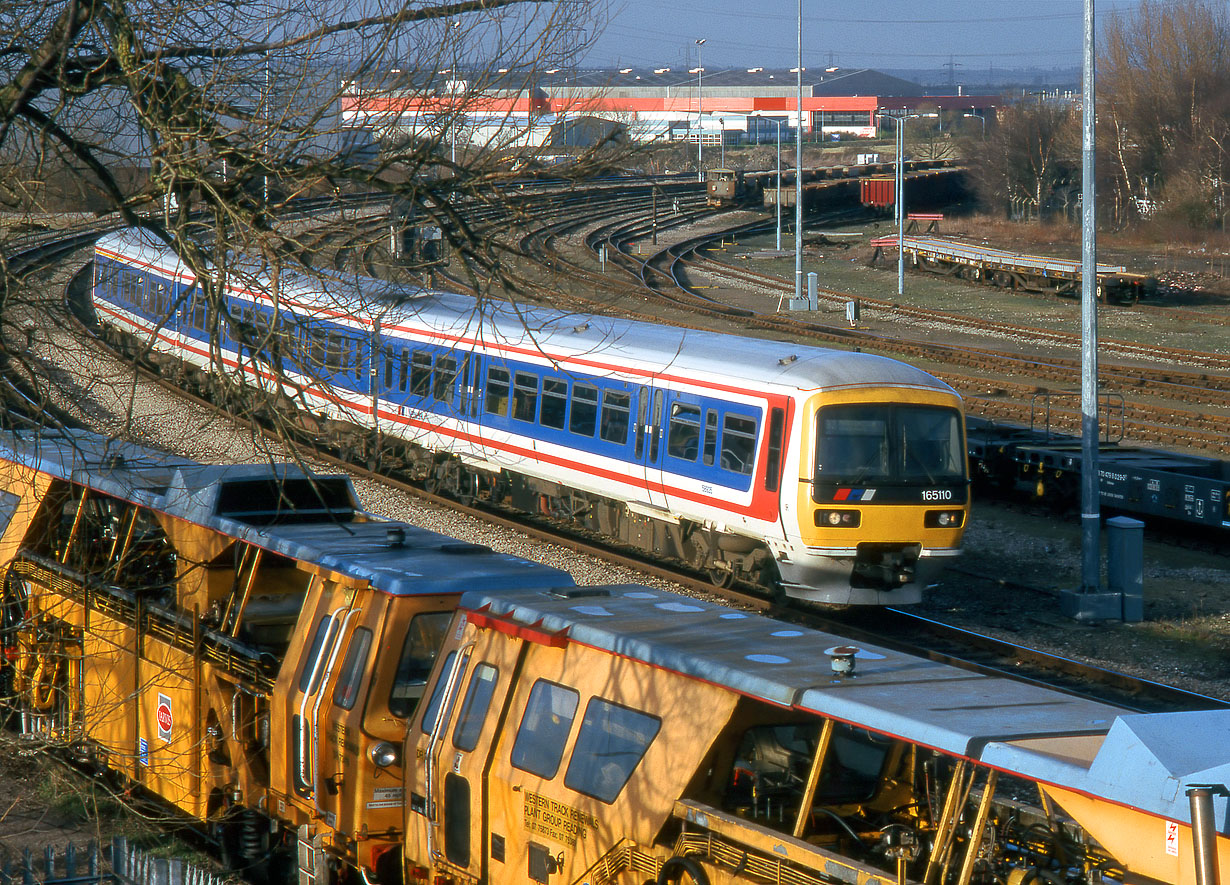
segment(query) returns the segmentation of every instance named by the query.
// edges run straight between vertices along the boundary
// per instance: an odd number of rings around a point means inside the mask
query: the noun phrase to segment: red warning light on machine
[[[173,717],[170,697],[160,693],[158,697],[158,703],[156,713],[156,717],[158,729],[158,738],[166,742],[170,742],[172,737]]]

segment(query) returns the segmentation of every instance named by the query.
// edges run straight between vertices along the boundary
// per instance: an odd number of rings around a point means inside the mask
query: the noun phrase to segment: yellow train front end
[[[920,601],[924,588],[935,581],[960,550],[970,502],[964,421],[960,398],[954,393],[937,388],[888,387],[819,392],[802,402],[797,423],[799,481],[793,509],[783,500],[783,517],[798,530],[797,547],[789,562],[778,562],[783,581],[790,596],[850,604],[908,604]],[[848,582],[848,594],[832,591]],[[823,593],[809,591],[807,587],[825,587]]]

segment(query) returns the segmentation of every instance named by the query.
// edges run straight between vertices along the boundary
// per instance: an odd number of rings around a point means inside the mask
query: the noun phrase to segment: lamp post
[[[802,301],[803,291],[802,245],[803,241],[803,150],[802,143],[803,121],[803,83],[802,79],[803,67],[802,62],[803,32],[803,0],[797,0],[797,13],[796,110],[797,119],[796,134],[796,177],[795,186],[796,198],[795,217],[796,221],[795,240],[795,279],[794,296],[796,304]]]
[[[461,22],[453,21],[448,26],[451,32],[452,64],[450,71],[452,82],[449,88],[450,98],[450,137],[451,147],[450,158],[451,162],[455,167],[456,157],[457,104],[456,99],[458,74],[457,69],[457,47],[456,43],[461,25]]]
[[[724,118],[719,118],[720,132],[721,159],[720,164],[723,169],[725,169],[724,152]]]
[[[985,140],[986,126],[986,120],[985,116],[974,113],[964,113],[962,117],[969,118],[976,118],[980,120],[982,125],[982,135]]]
[[[896,125],[895,140],[896,153],[895,170],[895,212],[898,230],[898,295],[902,295],[904,288],[904,214],[903,137],[905,120],[921,117],[935,117],[939,114],[923,114],[904,115],[899,117],[885,114],[876,114],[876,117],[893,121]]]
[[[698,101],[698,118],[697,122],[698,140],[698,181],[704,181],[703,162],[703,65],[701,58],[701,48],[706,41],[705,37],[694,40],[697,47]]]
[[[776,120],[775,122],[777,129],[777,186],[776,209],[776,251],[780,252],[782,248],[781,242],[782,230],[781,207],[782,198],[781,159],[781,120]]]

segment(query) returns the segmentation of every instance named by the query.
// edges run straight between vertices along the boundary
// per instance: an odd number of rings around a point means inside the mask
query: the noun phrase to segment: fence
[[[128,844],[127,838],[117,836],[101,848],[93,841],[83,850],[71,844],[58,852],[49,846],[39,855],[27,848],[20,859],[7,858],[0,867],[0,885],[225,885],[226,880],[213,872],[181,859],[152,857],[149,853]]]

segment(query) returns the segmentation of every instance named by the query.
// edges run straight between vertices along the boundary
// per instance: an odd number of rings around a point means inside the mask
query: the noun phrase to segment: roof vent
[[[573,327],[572,331],[577,334],[583,333],[589,330],[590,326],[589,321],[584,323]]]
[[[612,595],[608,588],[591,586],[585,587],[579,586],[556,587],[548,591],[549,595],[563,599],[575,599],[601,597],[608,597]]]
[[[406,538],[406,533],[404,527],[398,526],[388,528],[386,532],[386,545],[391,548],[400,548],[405,546]]]
[[[797,354],[793,354],[788,357],[780,358],[778,362],[780,366],[787,366],[792,364],[798,360]]]

